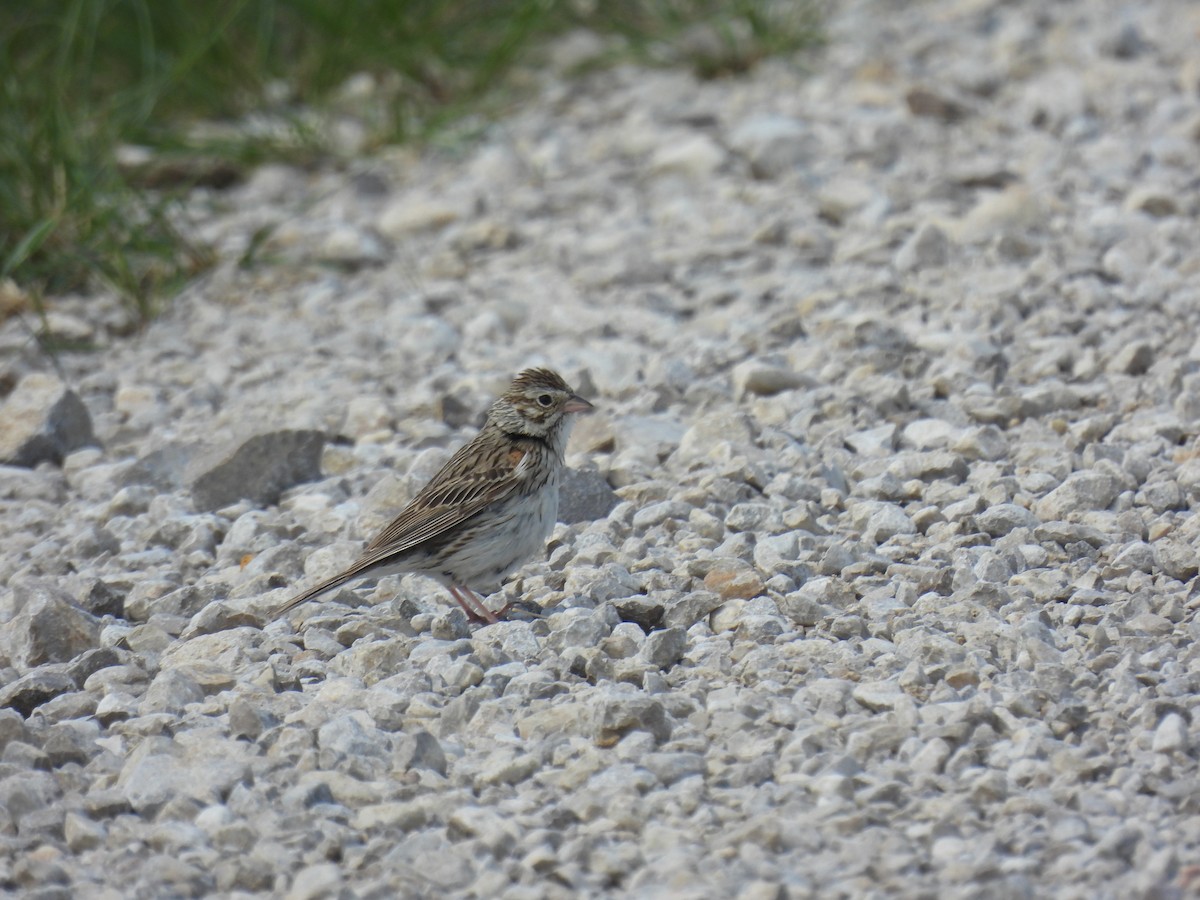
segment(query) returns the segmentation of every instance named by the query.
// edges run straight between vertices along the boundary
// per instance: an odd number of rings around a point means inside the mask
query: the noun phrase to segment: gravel
[[[384,155],[332,171],[266,166],[236,188],[191,197],[188,228],[217,247],[221,263],[133,342],[111,297],[61,300],[55,315],[104,351],[60,357],[55,376],[16,322],[0,324],[0,623],[0,888],[29,896],[501,896],[506,897],[1193,896],[1200,839],[1196,816],[1200,495],[1196,172],[1200,166],[1199,13],[1189,4],[926,3],[888,6],[852,0],[832,12],[828,47],[807,73],[776,59],[737,79],[698,81],[682,71],[621,67],[569,81],[550,69],[533,100],[460,152]],[[407,576],[340,590],[278,622],[264,615],[300,585],[344,566],[464,439],[514,371],[549,363],[597,405],[573,435],[561,520],[546,550],[492,599],[541,613],[473,629],[434,584]],[[555,58],[597,53],[595,37],[572,35]],[[237,263],[266,234],[252,266]]]

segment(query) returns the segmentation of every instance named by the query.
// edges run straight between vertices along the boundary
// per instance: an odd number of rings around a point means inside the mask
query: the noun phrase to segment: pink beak
[[[590,411],[594,408],[590,402],[578,396],[573,394],[562,407],[565,413],[578,413]]]

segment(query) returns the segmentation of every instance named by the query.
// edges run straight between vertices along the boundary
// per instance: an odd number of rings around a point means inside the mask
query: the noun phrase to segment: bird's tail
[[[317,596],[343,584],[361,575],[361,573],[350,571],[346,571],[333,576],[302,592],[278,607],[273,614],[271,618],[278,618],[294,608]]]

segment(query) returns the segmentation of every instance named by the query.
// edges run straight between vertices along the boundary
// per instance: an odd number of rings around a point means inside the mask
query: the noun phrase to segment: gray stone
[[[883,456],[890,455],[896,448],[897,427],[893,424],[888,424],[848,435],[845,439],[846,444],[856,453],[863,456]]]
[[[1168,537],[1153,543],[1155,561],[1165,573],[1180,581],[1188,581],[1200,571],[1200,562],[1197,558],[1196,550],[1189,544],[1176,538]]]
[[[560,486],[558,520],[568,525],[603,519],[616,507],[620,499],[603,475],[595,471],[566,468]]]
[[[245,697],[238,697],[229,704],[228,715],[229,728],[231,735],[253,741],[258,739],[266,729],[277,723],[275,718]]]
[[[98,644],[100,628],[96,619],[76,606],[68,595],[50,582],[29,580],[14,584],[12,589],[19,611],[5,627],[5,640],[12,665],[23,672],[47,663],[68,662]]]
[[[666,627],[680,626],[687,628],[706,617],[724,602],[720,594],[707,590],[695,590],[674,599],[665,600],[660,623]]]
[[[0,809],[4,810],[8,819],[14,824],[19,826],[25,819],[42,811],[58,801],[62,792],[51,773],[35,771],[24,771],[0,779]]]
[[[699,418],[683,435],[675,454],[684,462],[709,458],[725,441],[739,447],[750,443],[751,432],[749,423],[745,416],[739,413],[705,415]]]
[[[1119,486],[1114,478],[1106,472],[1094,471],[1078,471],[1068,476],[1066,480],[1037,503],[1037,515],[1044,521],[1065,519],[1072,513],[1106,509],[1111,505],[1119,490]]]
[[[158,712],[168,712],[181,713],[186,705],[199,702],[204,698],[204,692],[196,681],[177,669],[164,669],[159,672],[149,685],[141,703],[141,711],[142,715]]]
[[[1187,752],[1189,745],[1188,727],[1183,717],[1177,713],[1168,713],[1159,723],[1154,732],[1152,748],[1157,753]]]
[[[994,537],[1001,537],[1019,528],[1033,529],[1040,523],[1038,517],[1028,509],[1012,503],[999,503],[975,515],[975,523],[981,531]]]
[[[643,507],[635,513],[632,524],[635,530],[644,531],[670,520],[686,521],[692,509],[690,505],[676,501],[663,501]]]
[[[692,752],[659,752],[649,753],[641,758],[640,764],[650,771],[661,784],[669,786],[685,778],[704,774],[705,762],[703,754]]]
[[[77,689],[78,685],[73,678],[64,673],[35,669],[0,689],[0,709],[13,709],[25,717],[29,716],[33,711],[54,698]]]
[[[945,265],[949,258],[951,244],[945,233],[935,224],[927,223],[920,226],[903,244],[894,257],[893,264],[899,271],[906,272],[938,267]]]
[[[777,115],[757,115],[740,123],[729,135],[730,146],[738,153],[747,159],[755,176],[764,179],[774,179],[806,165],[817,146],[814,137],[804,123],[796,119]]]
[[[773,364],[764,360],[749,360],[735,367],[733,371],[733,381],[737,392],[741,395],[752,394],[762,396],[770,396],[807,385],[811,386],[813,382],[801,374],[778,364]]]
[[[641,731],[649,733],[660,743],[669,739],[671,726],[663,706],[658,700],[640,693],[612,689],[600,692],[590,699],[588,708],[591,734],[598,746],[612,746],[630,732]]]
[[[659,631],[654,631],[646,636],[637,654],[638,660],[661,669],[667,669],[675,665],[683,656],[687,647],[687,634],[685,628],[676,626]]]
[[[344,879],[341,868],[336,863],[317,863],[301,868],[295,872],[290,888],[284,896],[286,900],[315,900],[319,898],[337,895]]]
[[[260,434],[231,446],[213,451],[193,460],[189,466],[187,478],[195,505],[200,510],[217,510],[245,499],[259,505],[269,505],[277,502],[283,491],[298,484],[319,479],[321,454],[327,437],[321,431],[285,430]]]
[[[445,775],[447,770],[447,758],[437,738],[425,731],[415,731],[402,734],[396,738],[393,760],[397,769],[422,769],[435,772],[440,775]]]
[[[148,486],[164,491],[173,491],[186,486],[188,469],[192,462],[201,452],[198,444],[169,443],[164,446],[145,454],[124,470],[123,479],[126,485]],[[118,511],[126,507],[118,506]]]
[[[90,415],[78,395],[53,376],[41,373],[32,373],[23,378],[0,406],[0,464],[20,466],[31,468],[42,462],[61,464],[65,456],[72,451],[95,443]]]

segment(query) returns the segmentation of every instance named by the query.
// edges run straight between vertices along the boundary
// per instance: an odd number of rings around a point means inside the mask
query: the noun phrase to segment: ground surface
[[[1193,3],[838,3],[827,50],[806,73],[777,60],[740,79],[701,83],[682,73],[621,68],[579,81],[557,78],[482,141],[451,152],[364,160],[352,173],[314,174],[269,167],[232,192],[195,198],[195,218],[225,262],[140,337],[61,362],[104,448],[69,451],[63,465],[0,469],[0,683],[0,884],[24,896],[548,897],[1193,896],[1200,890],[1198,568],[1200,321],[1200,11]],[[621,500],[606,516],[601,489],[506,591],[549,608],[547,619],[471,629],[434,584],[410,578],[345,592],[260,627],[260,612],[347,562],[463,439],[512,372],[535,362],[558,367],[600,410],[576,430],[569,462],[603,474]],[[318,479],[286,490],[278,503],[222,500],[197,455],[257,433],[270,435],[253,453],[321,462]],[[104,340],[95,304],[55,324]],[[243,462],[234,480],[269,490],[272,477]],[[273,228],[247,269],[236,266],[264,225]],[[563,64],[590,50],[580,37],[562,45]],[[24,356],[9,365],[14,378],[46,362]]]

